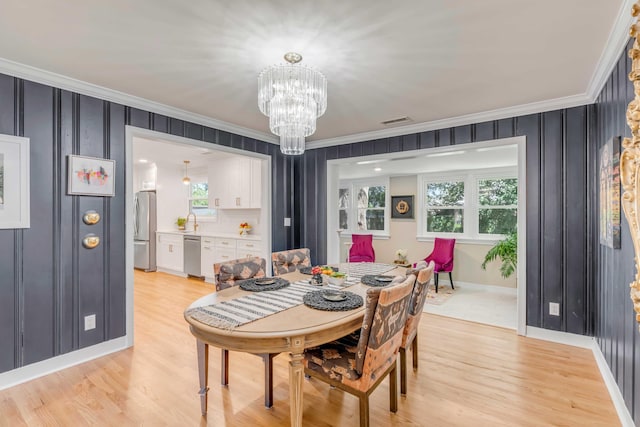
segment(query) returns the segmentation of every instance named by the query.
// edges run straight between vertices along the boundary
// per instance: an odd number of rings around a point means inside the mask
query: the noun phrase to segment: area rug
[[[447,301],[455,294],[455,290],[452,290],[449,284],[444,285],[439,285],[438,293],[435,292],[435,285],[430,283],[425,303],[435,305],[441,305]]]

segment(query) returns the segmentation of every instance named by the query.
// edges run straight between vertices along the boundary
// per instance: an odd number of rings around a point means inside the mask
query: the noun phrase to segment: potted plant
[[[481,264],[482,269],[486,269],[486,264],[499,258],[502,263],[500,267],[500,272],[503,278],[507,278],[515,272],[517,267],[517,232],[509,233],[506,238],[498,242],[489,250],[485,256],[484,262]]]
[[[181,230],[185,230],[185,226],[187,221],[187,219],[183,217],[178,217],[176,221],[177,226],[178,224],[178,229]]]

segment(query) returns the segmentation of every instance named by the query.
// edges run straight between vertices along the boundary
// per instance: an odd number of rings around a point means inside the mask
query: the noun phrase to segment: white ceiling
[[[265,140],[275,141],[268,129],[268,120],[257,108],[257,74],[268,65],[282,62],[283,53],[294,50],[304,55],[303,63],[321,70],[328,78],[328,108],[309,141],[320,141],[387,129],[379,122],[408,115],[413,125],[559,99],[559,104],[587,102],[587,94],[603,73],[601,60],[610,47],[624,41],[626,30],[618,25],[631,0],[407,0],[399,2],[369,0],[281,1],[250,1],[194,0],[188,1],[130,0],[93,1],[3,0],[0,15],[0,59],[4,57],[0,69],[46,81],[63,81],[60,76],[45,77],[37,70],[19,68],[22,64],[124,93],[195,114],[193,121],[200,122],[207,118],[225,122],[241,134],[262,135]],[[396,134],[406,133],[394,128]]]
[[[189,170],[208,166],[213,161],[229,159],[236,156],[224,151],[185,144],[175,143],[170,141],[157,139],[153,140],[136,137],[133,140],[133,160],[136,165],[143,162],[147,164],[155,164],[159,167],[184,168],[184,161],[189,160]]]

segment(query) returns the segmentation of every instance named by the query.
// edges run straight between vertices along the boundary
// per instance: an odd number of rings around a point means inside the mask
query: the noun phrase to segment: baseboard
[[[623,427],[633,427],[635,424],[627,407],[621,392],[599,346],[593,337],[527,326],[526,331],[526,337],[538,339],[589,349],[592,351],[601,375],[604,381],[621,423]]]
[[[106,355],[112,353],[128,348],[127,337],[125,336],[95,345],[48,359],[19,368],[0,374],[0,390],[6,389],[42,376],[62,370]]]
[[[538,339],[583,348],[592,349],[594,340],[593,337],[546,329],[528,326],[526,328],[526,337]]]
[[[618,415],[621,423],[623,427],[632,427],[636,425],[625,403],[623,396],[600,348],[595,339],[592,342],[592,350],[601,374]]]
[[[189,276],[183,272],[175,270],[159,267],[158,266],[157,271],[160,272],[177,276],[181,277],[186,278]]]

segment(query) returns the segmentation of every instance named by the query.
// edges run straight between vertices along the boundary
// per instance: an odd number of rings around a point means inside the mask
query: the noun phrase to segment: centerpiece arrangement
[[[252,228],[249,224],[248,222],[244,222],[239,225],[239,234],[242,235],[248,235]]]
[[[397,259],[393,262],[396,264],[405,264],[407,263],[407,259],[408,251],[405,249],[397,249],[395,253],[396,253]]]
[[[325,280],[332,284],[338,285],[342,285],[346,279],[346,273],[340,272],[335,268],[328,266],[316,266],[311,269],[312,278],[311,283],[319,285],[325,282]]]

